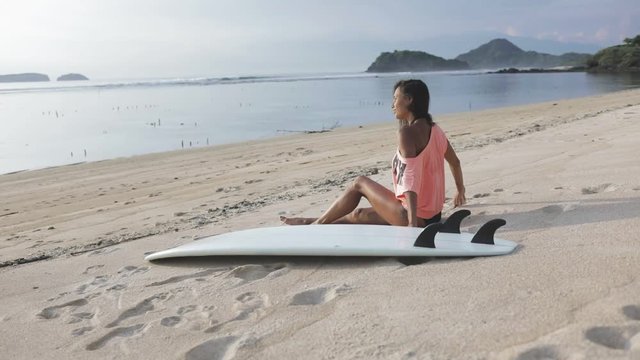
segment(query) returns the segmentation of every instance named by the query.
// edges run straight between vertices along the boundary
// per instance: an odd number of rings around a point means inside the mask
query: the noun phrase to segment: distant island
[[[0,75],[0,83],[19,82],[46,82],[50,81],[49,77],[45,74],[33,73],[23,73],[19,74]]]
[[[372,63],[366,71],[371,72],[429,71],[479,69],[520,68],[536,68],[540,69],[558,67],[576,67],[585,66],[591,55],[579,53],[568,53],[561,55],[554,55],[532,51],[524,51],[506,39],[495,39],[466,53],[459,55],[455,59],[449,60],[421,51],[405,51],[384,52]]]
[[[469,64],[463,61],[455,60],[449,60],[420,51],[411,51],[407,50],[401,51],[397,50],[393,52],[383,52],[368,68],[365,72],[387,72],[410,71],[432,71],[455,70],[462,70],[469,69]]]
[[[638,35],[633,38],[628,38],[624,40],[624,44],[610,47],[601,50],[587,61],[587,71],[592,72],[640,72],[640,35]]]
[[[592,54],[568,53],[561,55],[554,55],[532,51],[524,51],[506,39],[495,39],[475,49],[456,57],[457,60],[466,61],[471,67],[479,69],[486,68],[549,68],[563,66],[584,66]]]
[[[57,78],[57,81],[74,81],[89,80],[87,77],[81,74],[74,73],[70,73],[61,76]]]

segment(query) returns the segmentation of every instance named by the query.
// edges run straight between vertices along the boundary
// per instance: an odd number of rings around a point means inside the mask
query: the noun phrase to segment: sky
[[[45,73],[53,78],[68,72],[82,73],[93,79],[118,79],[164,77],[225,76],[364,71],[382,51],[419,50],[451,59],[495,38],[507,38],[523,49],[558,54],[571,51],[592,53],[602,48],[621,43],[624,38],[640,34],[640,0],[395,0],[46,0],[0,0],[0,74],[31,72]]]

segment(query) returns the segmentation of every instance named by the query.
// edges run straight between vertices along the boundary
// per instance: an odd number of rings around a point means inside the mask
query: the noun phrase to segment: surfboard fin
[[[507,223],[504,219],[493,219],[484,224],[476,233],[473,238],[471,242],[474,243],[483,244],[494,245],[494,235],[497,229],[501,227]]]
[[[432,223],[425,228],[420,234],[414,243],[414,246],[419,247],[435,248],[435,236],[441,229],[444,225],[440,223]]]
[[[457,211],[449,216],[444,223],[442,228],[439,232],[446,233],[451,233],[460,234],[460,225],[462,220],[471,214],[470,210],[463,209]]]

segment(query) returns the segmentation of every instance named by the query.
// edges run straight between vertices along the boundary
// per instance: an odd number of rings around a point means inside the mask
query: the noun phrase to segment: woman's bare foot
[[[284,216],[280,216],[280,219],[284,224],[289,225],[307,225],[312,224],[315,220],[316,222],[316,218],[301,218],[303,217],[297,218],[288,218]]]

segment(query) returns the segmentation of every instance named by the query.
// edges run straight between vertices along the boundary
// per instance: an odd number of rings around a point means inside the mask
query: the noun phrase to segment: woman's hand
[[[457,190],[453,199],[454,203],[454,207],[462,206],[466,203],[465,190],[463,176],[460,161],[450,143],[448,143],[446,151],[444,155],[446,160],[450,166],[451,172],[454,178]]]
[[[462,189],[458,189],[455,194],[453,199],[454,201],[454,207],[458,207],[464,205],[466,202],[465,191],[464,186]]]

